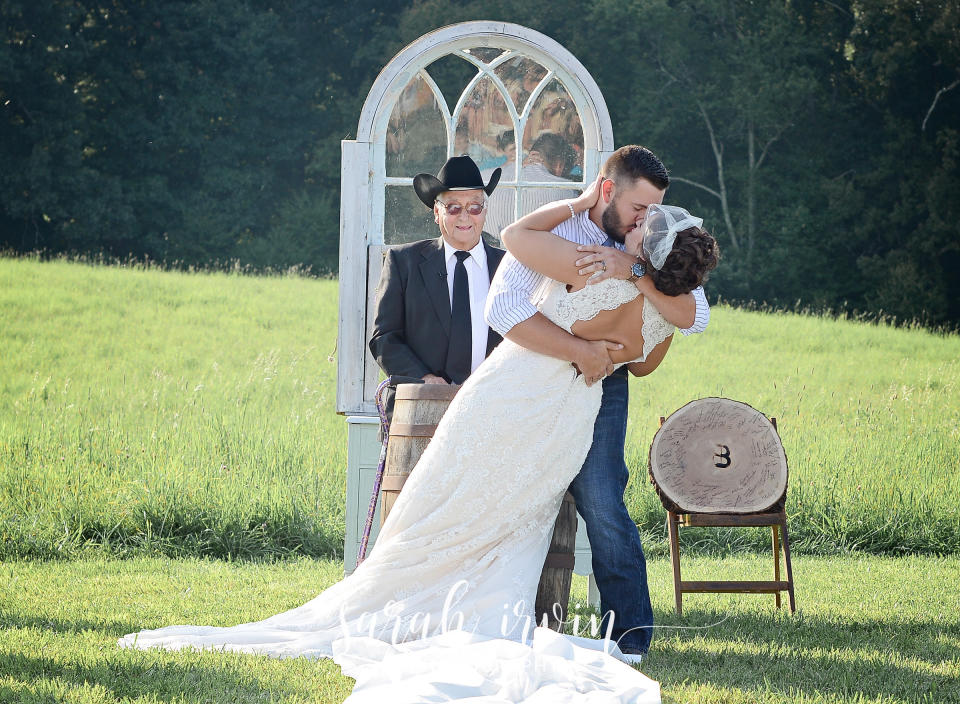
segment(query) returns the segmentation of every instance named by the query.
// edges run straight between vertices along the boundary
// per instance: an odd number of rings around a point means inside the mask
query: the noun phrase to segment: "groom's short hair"
[[[627,181],[632,183],[642,178],[648,181],[660,190],[665,190],[669,185],[669,176],[667,170],[659,158],[652,153],[648,148],[638,145],[626,145],[616,150],[606,161],[602,168],[602,175],[618,184]]]

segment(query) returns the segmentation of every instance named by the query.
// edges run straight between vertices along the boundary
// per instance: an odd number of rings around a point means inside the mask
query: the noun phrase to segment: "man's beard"
[[[601,224],[603,229],[608,236],[616,242],[622,244],[625,242],[624,224],[620,221],[616,211],[616,195],[601,215]]]

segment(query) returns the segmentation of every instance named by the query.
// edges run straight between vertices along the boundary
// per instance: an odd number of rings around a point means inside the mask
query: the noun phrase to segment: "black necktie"
[[[454,253],[458,261],[455,266],[451,314],[451,328],[447,356],[446,372],[452,383],[461,384],[471,373],[472,354],[472,331],[468,276],[463,260],[470,256],[469,252],[460,250]]]

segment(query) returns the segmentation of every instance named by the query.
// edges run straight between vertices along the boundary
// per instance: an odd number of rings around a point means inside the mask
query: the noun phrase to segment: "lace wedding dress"
[[[286,656],[332,657],[357,683],[348,703],[471,701],[477,703],[660,702],[658,684],[614,657],[620,652],[613,644],[561,635],[532,623],[536,590],[561,499],[588,454],[602,392],[600,383],[588,388],[568,362],[537,354],[505,340],[466,381],[449,407],[380,532],[371,554],[352,574],[302,606],[258,622],[230,627],[174,626],[123,636],[121,647],[208,648]],[[563,284],[548,281],[538,304],[540,311],[564,329],[636,298],[636,287],[623,281],[607,280],[569,294]],[[651,304],[644,302],[644,355],[674,331]]]

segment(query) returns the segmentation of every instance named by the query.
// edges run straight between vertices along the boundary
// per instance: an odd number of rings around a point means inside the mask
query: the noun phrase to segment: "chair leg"
[[[789,600],[791,613],[795,613],[796,610],[795,605],[794,582],[793,577],[789,546],[789,541],[787,529],[787,522],[785,510],[782,515],[782,520],[780,528],[782,532],[785,562],[787,576]]]
[[[668,511],[668,529],[670,545],[670,549],[673,572],[675,595],[675,605],[677,614],[682,616],[682,602],[681,579],[679,556],[678,529],[678,516],[672,512]]]
[[[774,564],[774,580],[780,582],[780,545],[778,525],[771,525],[772,537],[772,544]],[[781,594],[777,590],[775,597],[776,608],[779,610],[781,607]]]

